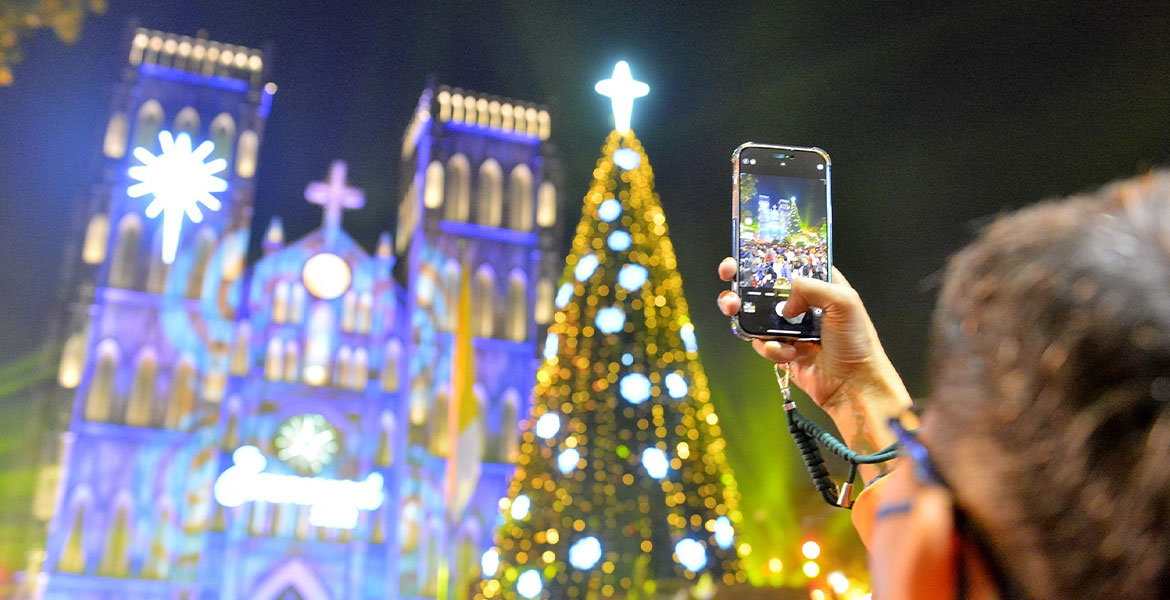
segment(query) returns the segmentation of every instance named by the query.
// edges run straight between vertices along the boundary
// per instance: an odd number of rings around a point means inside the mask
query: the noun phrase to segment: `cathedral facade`
[[[403,140],[396,235],[382,234],[372,253],[344,232],[341,211],[361,209],[366,197],[346,182],[346,164],[334,161],[321,181],[307,183],[305,198],[323,210],[322,226],[298,240],[287,240],[278,219],[267,225],[257,261],[247,260],[257,158],[275,86],[265,81],[267,55],[259,50],[141,29],[132,34],[125,76],[114,96],[103,143],[101,176],[88,207],[77,288],[58,376],[60,394],[69,408],[37,501],[48,528],[46,547],[30,556],[29,595],[42,598],[249,599],[465,598],[479,575],[480,555],[490,546],[535,380],[538,340],[553,315],[553,290],[561,269],[556,166],[548,144],[549,116],[541,107],[432,84],[425,88]],[[470,278],[471,360],[452,366],[460,282]],[[458,369],[470,369],[475,406],[457,404],[450,382]]]

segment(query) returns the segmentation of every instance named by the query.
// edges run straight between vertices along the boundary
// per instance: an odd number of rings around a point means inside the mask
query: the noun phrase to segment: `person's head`
[[[985,560],[1029,598],[1103,598],[1170,597],[1170,173],[1156,173],[1110,185],[1095,193],[1038,205],[996,220],[973,244],[951,260],[935,317],[932,350],[932,393],[923,415],[923,436],[940,476],[950,485],[953,502],[985,540]],[[943,557],[972,542],[949,534],[924,543],[943,544]]]

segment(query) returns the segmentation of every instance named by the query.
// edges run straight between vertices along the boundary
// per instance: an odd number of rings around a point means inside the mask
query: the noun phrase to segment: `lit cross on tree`
[[[596,92],[611,99],[614,114],[615,126],[618,132],[624,135],[629,132],[632,112],[633,99],[648,95],[649,87],[646,83],[634,80],[631,75],[629,65],[624,61],[619,61],[615,66],[613,74],[610,78],[598,82],[595,87]]]
[[[331,164],[329,176],[326,181],[309,183],[305,191],[305,197],[309,202],[323,206],[324,214],[324,228],[329,232],[339,230],[341,223],[342,209],[359,209],[363,207],[365,202],[364,193],[358,188],[346,186],[347,167],[345,161],[337,160]]]
[[[203,161],[213,152],[214,144],[210,141],[205,141],[192,151],[190,135],[181,132],[176,138],[170,131],[161,131],[158,136],[161,150],[157,157],[144,147],[136,147],[132,155],[144,164],[131,167],[128,171],[129,177],[139,181],[127,189],[127,195],[135,199],[152,193],[154,197],[144,210],[145,217],[154,218],[163,215],[162,259],[168,265],[175,260],[184,215],[194,223],[200,223],[203,218],[200,202],[213,212],[221,208],[221,202],[211,194],[227,190],[227,181],[215,175],[226,168],[228,162],[221,157],[208,162]]]

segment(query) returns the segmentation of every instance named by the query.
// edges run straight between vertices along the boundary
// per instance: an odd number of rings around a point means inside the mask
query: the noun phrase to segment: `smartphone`
[[[793,280],[799,277],[812,277],[831,282],[832,264],[832,217],[830,195],[830,156],[821,149],[750,143],[737,147],[733,154],[733,255],[738,266],[733,288],[741,298],[741,309],[731,322],[736,335],[747,338],[820,341],[821,308],[814,308],[787,320],[780,314],[790,294]]]

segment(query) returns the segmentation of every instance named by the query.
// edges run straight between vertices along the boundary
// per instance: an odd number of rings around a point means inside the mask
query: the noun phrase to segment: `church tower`
[[[48,496],[52,514],[36,585],[44,598],[99,598],[114,590],[130,590],[139,598],[175,598],[184,593],[194,574],[187,566],[188,554],[209,521],[209,507],[187,473],[200,471],[224,394],[250,225],[258,150],[275,86],[265,82],[266,56],[260,50],[139,28],[132,33],[123,79],[116,90],[104,136],[99,181],[92,187],[81,255],[78,290],[57,381],[74,398],[68,424],[46,480],[59,482]]]
[[[406,280],[410,349],[400,421],[405,424],[408,468],[403,485],[398,536],[400,597],[467,599],[472,582],[479,580],[480,555],[490,546],[495,522],[519,450],[519,420],[527,416],[538,363],[537,342],[553,317],[554,288],[561,269],[558,171],[549,142],[550,120],[546,109],[530,104],[432,84],[424,92],[404,139],[396,245],[400,277]],[[473,348],[465,364],[452,364],[453,349],[458,343],[461,280],[470,279],[468,334]],[[466,393],[453,388],[452,380],[470,382]]]

